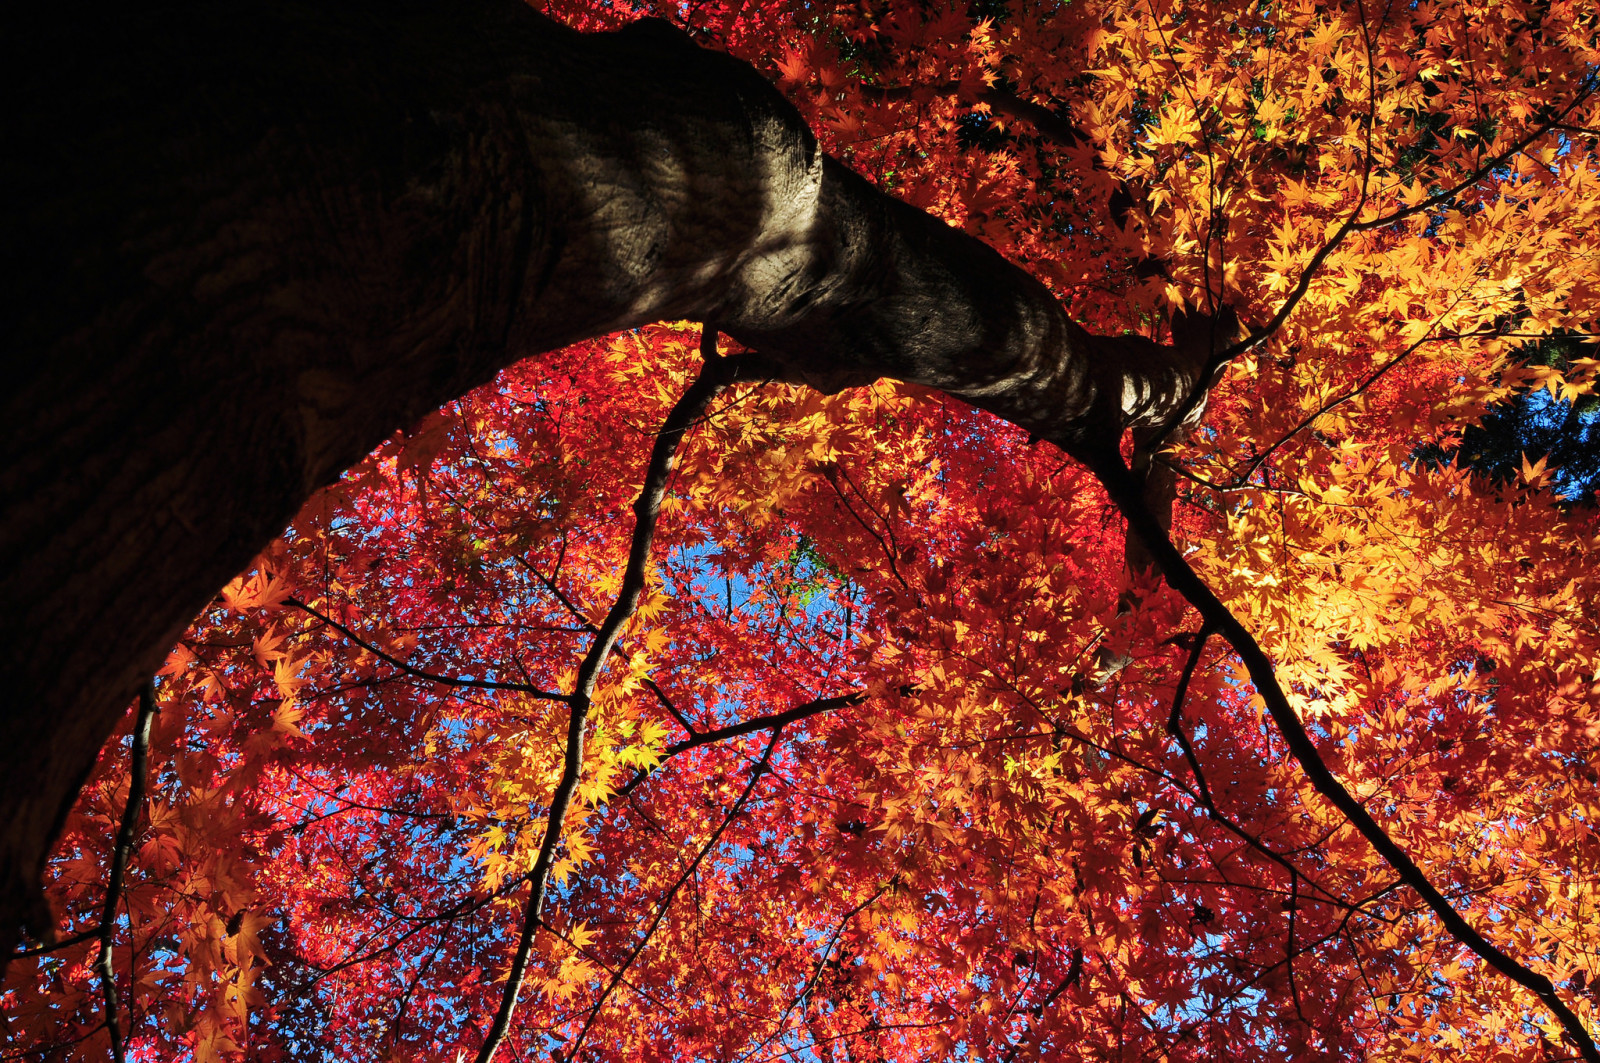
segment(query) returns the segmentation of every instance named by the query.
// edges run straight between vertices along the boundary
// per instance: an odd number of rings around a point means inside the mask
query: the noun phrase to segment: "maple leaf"
[[[787,45],[774,61],[782,75],[784,82],[792,86],[798,86],[810,81],[810,69],[808,60],[803,51]]]
[[[1547,469],[1548,455],[1540,457],[1538,461],[1530,464],[1527,457],[1523,454],[1521,466],[1521,473],[1524,480],[1531,488],[1538,489],[1545,487],[1553,475],[1555,470]]]

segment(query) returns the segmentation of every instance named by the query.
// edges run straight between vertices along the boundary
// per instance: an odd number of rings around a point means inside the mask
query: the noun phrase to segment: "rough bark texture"
[[[7,125],[0,161],[0,244],[14,268],[0,304],[0,338],[7,353],[0,458],[0,958],[9,953],[21,918],[45,930],[36,884],[55,829],[105,737],[186,623],[288,520],[304,500],[392,432],[522,357],[660,318],[704,319],[787,366],[793,378],[831,389],[888,375],[945,389],[1081,453],[1172,410],[1194,379],[1194,359],[1136,338],[1093,338],[1068,320],[1047,289],[984,245],[883,194],[820,152],[797,113],[748,66],[699,49],[662,23],[640,23],[618,34],[579,36],[512,0],[363,0],[324,7],[257,0],[154,3],[137,5],[39,6],[8,28],[0,52]]]

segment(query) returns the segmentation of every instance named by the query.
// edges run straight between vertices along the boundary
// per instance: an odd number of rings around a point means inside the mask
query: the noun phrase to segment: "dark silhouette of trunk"
[[[185,625],[315,491],[393,432],[522,357],[661,318],[706,320],[785,366],[790,378],[830,390],[888,375],[944,389],[1082,455],[1174,410],[1195,378],[1195,358],[1133,337],[1094,338],[1068,320],[1047,289],[984,245],[887,196],[821,153],[797,113],[751,69],[652,21],[609,35],[574,34],[512,0],[164,3],[35,6],[10,20],[0,51],[6,125],[0,162],[0,243],[11,266],[0,308],[6,367],[0,454],[0,882],[0,957],[10,954],[22,919],[49,934],[37,884],[54,832],[102,743]]]

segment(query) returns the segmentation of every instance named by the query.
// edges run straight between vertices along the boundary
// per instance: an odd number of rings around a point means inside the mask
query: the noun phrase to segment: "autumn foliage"
[[[128,1059],[465,1059],[479,1055],[507,984],[580,699],[583,753],[499,1059],[624,1060],[1581,1058],[1570,1031],[1445,927],[1291,758],[1238,658],[1152,570],[1128,563],[1123,523],[1093,474],[1024,433],[939,394],[887,381],[829,396],[765,380],[749,351],[705,348],[699,325],[666,323],[529,360],[393,438],[326,492],[196,620],[155,681],[148,785],[110,927],[110,979],[97,970],[108,878],[133,774],[127,733],[105,748],[49,869],[61,940],[10,964],[4,999],[5,1059],[102,1058],[111,1048],[107,983]],[[1509,483],[1451,459],[1463,431],[1518,394],[1575,404],[1594,392],[1595,359],[1524,365],[1541,339],[1593,334],[1600,304],[1600,17],[1586,2],[1229,3],[864,0],[856,6],[705,1],[656,12],[764,70],[802,110],[828,149],[884,189],[981,237],[1048,283],[1091,331],[1165,339],[1173,310],[1235,311],[1251,344],[1222,369],[1198,429],[1164,439],[1153,465],[1176,471],[1173,540],[1260,643],[1324,761],[1471,925],[1554,989],[1593,1036],[1600,1028],[1600,626],[1596,511],[1563,500],[1559,471],[1530,455]],[[639,496],[660,428],[705,367],[729,378],[677,438],[638,598],[609,653],[592,649],[624,588]],[[561,2],[549,13],[587,30],[653,13]]]

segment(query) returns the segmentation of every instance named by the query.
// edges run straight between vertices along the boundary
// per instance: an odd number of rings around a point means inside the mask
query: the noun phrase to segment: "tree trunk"
[[[1160,419],[1180,401],[1195,377],[1194,359],[1139,339],[1091,337],[1067,319],[1045,287],[984,245],[889,197],[821,153],[797,113],[751,69],[651,21],[608,35],[577,35],[511,0],[362,0],[323,8],[252,0],[180,3],[33,6],[0,45],[6,105],[0,233],[13,266],[0,313],[9,366],[0,443],[0,664],[6,679],[0,738],[0,957],[10,954],[21,919],[48,934],[37,883],[55,831],[102,743],[185,625],[314,492],[396,430],[522,357],[661,318],[706,320],[786,366],[793,379],[831,390],[887,375],[945,389],[1081,454],[1115,444],[1123,426]]]

